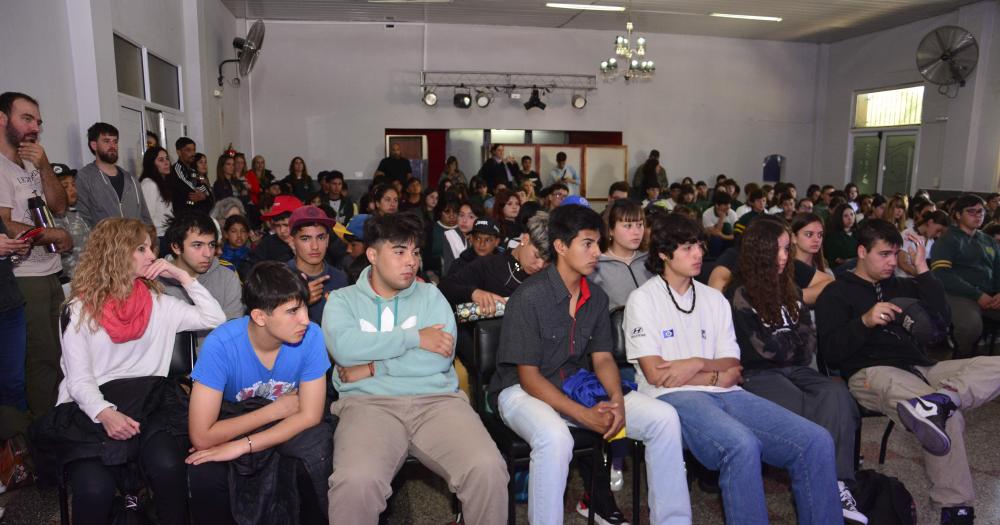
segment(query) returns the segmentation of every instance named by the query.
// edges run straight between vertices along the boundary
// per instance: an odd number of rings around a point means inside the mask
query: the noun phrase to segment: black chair
[[[196,359],[197,338],[195,332],[180,332],[176,334],[174,346],[167,377],[180,379],[189,377]],[[69,498],[65,468],[61,468],[58,481],[58,494],[60,510],[60,525],[70,525],[70,519]],[[62,328],[65,329],[69,323],[68,309],[63,312]]]
[[[508,490],[508,525],[516,524],[515,509],[515,468],[530,463],[530,446],[502,422],[498,415],[490,409],[488,399],[488,387],[496,366],[496,356],[499,348],[502,319],[488,319],[477,322],[474,329],[474,349],[470,370],[470,384],[475,385],[473,404],[491,437],[495,442],[507,465],[509,477]],[[575,427],[569,427],[575,443],[573,457],[587,454],[591,455],[594,467],[592,471],[591,486],[595,484],[597,468],[609,468],[602,457],[606,443],[601,436],[591,431]],[[594,525],[594,513],[592,505],[588,514],[588,525]]]
[[[888,441],[895,425],[893,420],[889,419],[881,439],[878,464],[883,465],[886,457]],[[855,464],[855,470],[860,469],[862,459],[861,452],[862,425],[860,422],[855,434],[855,448],[854,452]],[[817,352],[817,367],[819,372],[832,378],[841,378],[840,374],[833,371],[828,367],[822,358]],[[862,421],[866,418],[885,417],[886,415],[880,412],[868,409],[856,402]],[[847,378],[842,378],[846,383]]]
[[[632,470],[632,524],[638,524],[640,519],[640,512],[641,500],[640,495],[642,467],[644,456],[644,447],[643,442],[629,439],[632,443]],[[624,316],[625,306],[619,306],[611,309],[610,316],[612,339],[612,353],[619,366],[629,365],[626,353],[626,342],[624,332]]]

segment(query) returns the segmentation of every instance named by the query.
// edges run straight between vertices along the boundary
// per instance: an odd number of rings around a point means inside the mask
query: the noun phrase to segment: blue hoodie
[[[333,374],[333,384],[341,396],[364,395],[407,396],[452,393],[458,391],[458,382],[453,363],[454,353],[447,358],[419,347],[419,330],[437,324],[444,324],[444,330],[455,336],[456,328],[454,314],[444,296],[431,284],[415,282],[391,299],[383,299],[370,287],[369,276],[372,268],[368,267],[361,274],[356,284],[332,292],[327,300],[322,325],[328,350],[335,363],[342,366],[350,366],[375,362],[375,376],[350,383],[341,383],[337,374]]]

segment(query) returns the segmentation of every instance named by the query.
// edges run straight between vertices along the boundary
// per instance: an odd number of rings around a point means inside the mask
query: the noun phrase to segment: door
[[[898,131],[883,131],[851,134],[851,146],[850,181],[857,185],[861,194],[871,194],[878,193],[889,196],[898,193],[908,195],[912,193],[915,177],[918,134],[917,130],[902,130]]]
[[[161,113],[163,124],[163,146],[170,154],[171,159],[176,161],[176,154],[174,146],[176,140],[181,137],[186,135],[186,127],[181,117],[165,112]]]
[[[119,117],[119,165],[126,170],[137,176],[142,172],[142,159],[145,148],[145,136],[142,112],[125,106],[121,106]]]

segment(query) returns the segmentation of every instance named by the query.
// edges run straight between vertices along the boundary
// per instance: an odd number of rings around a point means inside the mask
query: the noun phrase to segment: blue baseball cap
[[[348,233],[352,238],[346,240],[351,240],[364,241],[364,225],[371,215],[367,214],[359,214],[352,217],[347,226]]]
[[[560,206],[571,205],[577,205],[586,207],[590,209],[590,204],[584,197],[577,195],[570,195],[563,199]]]

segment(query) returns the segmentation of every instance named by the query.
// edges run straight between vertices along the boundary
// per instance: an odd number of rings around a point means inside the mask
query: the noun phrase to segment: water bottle
[[[35,196],[28,199],[28,205],[31,216],[35,226],[46,228],[50,228],[54,226],[54,220],[52,215],[43,198],[36,193]],[[50,243],[44,247],[48,253],[58,253],[56,245]]]

